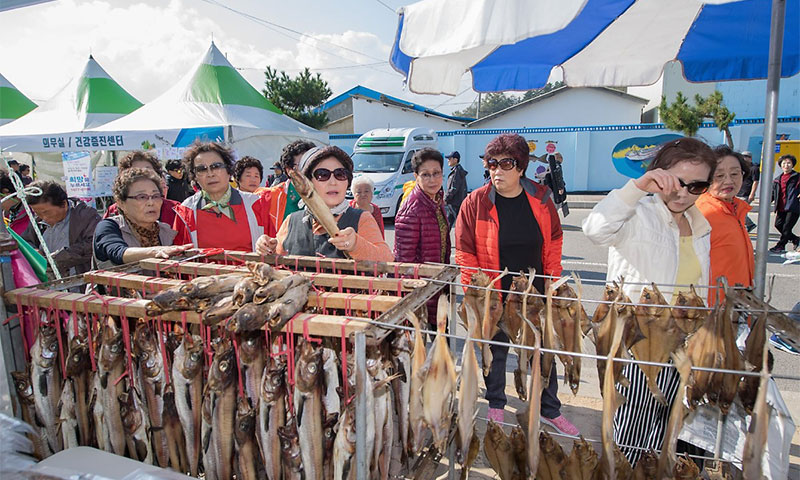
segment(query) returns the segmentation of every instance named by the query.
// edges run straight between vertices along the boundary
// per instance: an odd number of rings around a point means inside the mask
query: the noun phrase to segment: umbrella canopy
[[[288,139],[305,138],[327,142],[327,134],[307,126],[285,115],[242,77],[213,43],[194,69],[168,91],[132,114],[93,130],[93,133],[122,138],[121,149],[148,148],[178,148],[187,146],[197,139],[227,141],[234,144],[252,137],[281,137],[281,146]]]
[[[681,61],[687,80],[696,82],[767,78],[771,0],[722,0],[701,2],[697,0],[588,0],[577,12],[571,5],[565,12],[575,12],[562,28],[563,15],[554,18],[552,28],[542,25],[537,28],[553,33],[539,33],[517,40],[488,44],[482,53],[479,45],[471,44],[469,50],[483,55],[473,55],[466,66],[456,36],[450,49],[433,44],[427,48],[411,36],[428,21],[419,14],[432,0],[426,0],[401,10],[391,62],[394,67],[406,75],[410,90],[416,93],[457,94],[462,76],[470,71],[474,90],[484,92],[533,89],[543,87],[556,67],[562,70],[564,82],[569,86],[619,86],[648,85],[657,82],[666,63],[675,60]],[[788,77],[800,73],[800,0],[786,0],[786,8],[781,76]],[[505,10],[515,8],[518,17],[526,18],[534,16],[530,1],[508,2]],[[484,21],[485,28],[516,31],[516,22],[504,21]],[[491,2],[484,2],[469,10],[481,10],[466,16],[492,17]],[[452,23],[437,32],[457,32],[463,27],[457,24],[459,16],[444,17]],[[497,38],[496,34],[490,31],[482,35],[488,38]]]
[[[20,118],[38,106],[23,94],[0,73],[0,126]]]
[[[0,146],[21,152],[62,151],[67,148],[65,141],[69,136],[106,123],[119,118],[139,108],[143,105],[124,89],[90,56],[81,74],[73,79],[59,92],[49,100],[28,114],[11,123],[0,128]],[[57,139],[55,148],[51,145],[50,138]],[[65,146],[59,149],[59,143]]]

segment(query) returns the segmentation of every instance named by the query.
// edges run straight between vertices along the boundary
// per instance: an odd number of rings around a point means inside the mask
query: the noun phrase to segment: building
[[[616,89],[601,87],[574,88],[570,87],[561,87],[474,121],[468,125],[468,129],[496,129],[571,126],[614,125],[640,123],[643,108],[647,100]]]
[[[376,128],[413,127],[425,127],[437,130],[454,130],[463,128],[474,119],[470,118],[447,115],[419,105],[394,97],[389,96],[363,86],[357,86],[323,103],[317,110],[326,112],[328,117],[328,124],[321,129],[334,134],[360,134]]]

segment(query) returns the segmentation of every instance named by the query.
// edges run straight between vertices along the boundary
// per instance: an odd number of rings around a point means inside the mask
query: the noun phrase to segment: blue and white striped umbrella
[[[534,89],[544,86],[555,68],[561,68],[564,82],[570,86],[625,86],[653,84],[658,80],[666,63],[675,60],[682,62],[685,77],[692,82],[757,79],[767,77],[770,32],[771,0],[560,0],[469,0],[425,0],[401,9],[391,62],[395,68],[406,75],[409,88],[416,93],[457,94],[463,74],[470,71],[474,91],[485,92]],[[785,24],[781,76],[787,77],[800,73],[800,0],[786,0]]]

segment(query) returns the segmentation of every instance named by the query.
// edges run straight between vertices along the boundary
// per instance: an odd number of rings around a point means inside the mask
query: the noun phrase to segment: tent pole
[[[774,166],[773,160],[776,137],[778,102],[785,18],[785,0],[773,0],[771,20],[767,85],[764,129],[761,162],[761,180],[760,184],[755,273],[754,279],[755,293],[759,299],[763,299],[765,294],[766,270],[768,254],[771,202],[771,195]]]

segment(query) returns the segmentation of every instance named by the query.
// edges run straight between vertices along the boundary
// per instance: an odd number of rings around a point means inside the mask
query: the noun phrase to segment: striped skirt
[[[649,449],[661,449],[668,421],[671,406],[676,396],[680,380],[680,376],[675,368],[662,368],[657,378],[657,385],[667,400],[667,405],[663,405],[657,401],[647,386],[647,378],[638,365],[628,363],[624,366],[623,373],[630,382],[629,387],[616,386],[617,390],[626,398],[626,402],[618,408],[614,418],[614,440],[633,467],[644,452]]]

